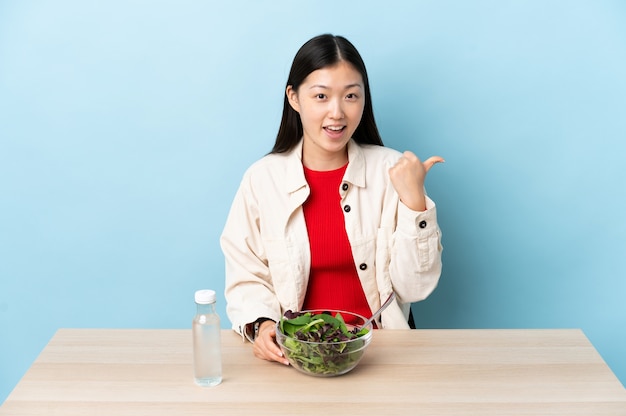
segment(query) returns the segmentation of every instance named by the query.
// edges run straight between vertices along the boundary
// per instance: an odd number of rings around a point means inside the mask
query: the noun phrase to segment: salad
[[[355,366],[361,357],[370,337],[362,338],[371,331],[367,328],[360,328],[349,329],[339,311],[334,316],[328,312],[297,312],[287,311],[278,324],[280,334],[285,335],[284,339],[279,338],[279,343],[283,344],[288,359],[302,371],[318,375],[337,375],[345,373]]]

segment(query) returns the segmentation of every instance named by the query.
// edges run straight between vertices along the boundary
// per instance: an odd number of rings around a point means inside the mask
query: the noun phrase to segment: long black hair
[[[365,97],[364,111],[360,122],[353,136],[354,141],[363,144],[371,144],[384,146],[375,122],[368,78],[365,65],[359,53],[352,43],[343,37],[329,34],[324,34],[315,37],[306,42],[298,51],[293,61],[286,86],[291,86],[296,92],[309,74],[316,70],[331,66],[343,61],[350,63],[361,75],[364,83]],[[299,113],[292,108],[285,93],[282,118],[276,141],[271,153],[281,153],[290,151],[295,147],[302,137],[303,129]]]

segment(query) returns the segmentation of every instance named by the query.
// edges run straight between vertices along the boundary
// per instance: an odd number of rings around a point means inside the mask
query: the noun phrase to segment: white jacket
[[[247,325],[260,317],[267,317],[277,321],[286,310],[299,311],[303,304],[310,272],[310,253],[308,236],[302,206],[310,191],[304,175],[301,158],[302,146],[302,140],[299,145],[289,153],[267,155],[252,165],[245,173],[235,197],[220,240],[225,259],[227,313],[233,329],[243,335]],[[427,209],[423,212],[413,211],[400,202],[387,173],[401,155],[398,151],[381,146],[360,145],[352,140],[348,146],[349,163],[339,190],[345,219],[345,226],[359,277],[371,310],[375,311],[393,290],[397,299],[386,309],[378,323],[379,328],[409,328],[407,321],[410,303],[424,299],[436,288],[441,272],[441,232],[437,223],[436,210],[433,201],[427,198]]]

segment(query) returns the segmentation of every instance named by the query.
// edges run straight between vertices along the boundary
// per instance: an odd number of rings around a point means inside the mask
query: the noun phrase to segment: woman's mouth
[[[325,126],[324,129],[327,135],[332,138],[338,138],[342,136],[344,130],[345,130],[346,126]]]

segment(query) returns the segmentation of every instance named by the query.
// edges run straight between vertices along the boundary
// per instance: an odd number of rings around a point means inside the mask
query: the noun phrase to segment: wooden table
[[[224,381],[219,386],[208,388],[197,387],[192,380],[191,330],[146,330],[60,329],[1,407],[0,416],[38,415],[147,415],[151,416],[166,415],[272,415],[540,415],[626,415],[626,391],[585,336],[580,330],[393,330],[375,331],[371,344],[359,366],[347,375],[331,378],[318,378],[304,375],[289,367],[260,360],[253,356],[250,345],[242,343],[241,338],[228,329],[222,332]]]

